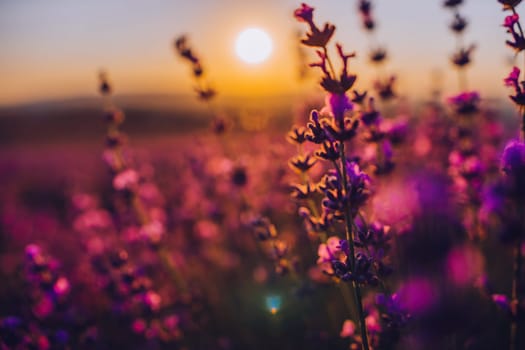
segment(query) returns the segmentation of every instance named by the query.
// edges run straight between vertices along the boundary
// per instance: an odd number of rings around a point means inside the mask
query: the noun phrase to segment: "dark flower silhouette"
[[[321,31],[313,21],[313,8],[303,3],[300,8],[294,11],[294,16],[298,21],[307,23],[310,28],[310,32],[306,32],[306,38],[301,40],[301,44],[302,43],[307,46],[318,47],[325,47],[333,35],[335,30],[335,26],[329,23],[326,23]]]

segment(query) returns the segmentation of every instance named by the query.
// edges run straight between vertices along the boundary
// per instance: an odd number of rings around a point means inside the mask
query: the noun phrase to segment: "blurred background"
[[[304,32],[304,28],[293,19],[292,12],[300,4],[293,1],[249,1],[227,0],[171,1],[155,0],[146,2],[135,0],[92,1],[88,2],[60,0],[50,2],[28,1],[1,1],[0,6],[0,41],[3,47],[0,53],[0,121],[3,127],[3,143],[17,133],[29,132],[18,124],[23,119],[46,118],[46,126],[55,118],[60,126],[76,117],[75,122],[82,122],[100,106],[97,94],[97,71],[102,68],[109,71],[120,106],[127,109],[135,123],[144,123],[145,128],[155,128],[151,118],[158,118],[159,130],[165,130],[172,118],[182,118],[190,112],[206,115],[206,107],[198,104],[194,95],[192,78],[187,66],[174,54],[173,41],[178,35],[187,34],[206,69],[209,80],[218,93],[214,103],[222,109],[234,108],[235,113],[252,112],[281,117],[289,115],[291,102],[308,94],[316,94],[317,71],[300,78],[301,66],[316,59],[310,49],[303,60],[299,59],[298,31]],[[362,31],[356,1],[329,1],[311,1],[318,23],[329,21],[337,25],[335,40],[343,44],[347,51],[357,51],[357,58],[351,61],[351,70],[359,75],[357,89],[369,89],[376,73],[367,61],[368,52],[376,46],[384,46],[388,51],[387,73],[397,74],[397,93],[412,106],[430,97],[432,91],[438,89],[449,95],[457,92],[457,77],[449,58],[457,45],[448,28],[453,16],[437,1],[400,0],[396,1],[378,1],[373,8],[379,24],[372,40]],[[501,83],[513,61],[512,54],[505,47],[506,32],[502,25],[504,14],[496,1],[467,1],[464,8],[469,24],[465,37],[467,42],[477,44],[472,64],[467,71],[470,89],[479,90],[484,100],[494,102],[505,100],[507,93]],[[257,65],[245,63],[236,55],[234,47],[236,36],[247,27],[257,27],[266,31],[273,42],[273,51],[268,59]]]

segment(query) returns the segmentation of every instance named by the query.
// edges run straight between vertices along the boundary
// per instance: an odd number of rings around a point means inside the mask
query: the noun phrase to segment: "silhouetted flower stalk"
[[[123,111],[115,107],[112,98],[112,87],[105,73],[100,73],[99,78],[99,90],[105,100],[106,109],[105,114],[108,125],[106,148],[104,152],[104,158],[109,166],[113,173],[113,187],[124,194],[135,214],[141,229],[142,234],[151,247],[157,251],[161,260],[180,289],[185,290],[185,283],[165,246],[160,243],[165,233],[165,223],[158,219],[151,216],[150,209],[144,202],[139,192],[142,180],[138,171],[134,169],[131,161],[124,150],[125,136],[121,130],[121,126],[125,119]]]
[[[520,302],[522,267],[522,245],[524,241],[525,229],[525,222],[523,218],[525,211],[525,194],[523,180],[525,172],[525,81],[520,79],[521,70],[517,67],[513,67],[512,72],[503,80],[506,86],[514,88],[515,94],[509,96],[516,106],[521,118],[521,124],[520,141],[512,141],[507,144],[502,157],[502,167],[505,174],[506,187],[511,187],[507,191],[518,212],[517,227],[514,228],[520,231],[515,234],[513,250],[514,259],[513,266],[513,276],[510,305],[511,316],[510,349],[516,350],[521,348],[519,336],[521,331],[520,327],[523,322],[523,311]],[[525,50],[525,37],[516,8],[522,0],[498,0],[503,6],[504,11],[510,11],[512,14],[506,16],[503,25],[511,36],[513,40],[507,40],[506,44],[515,51],[516,56]]]
[[[180,57],[188,62],[191,66],[193,76],[196,83],[195,91],[200,99],[207,102],[211,101],[216,95],[216,91],[211,87],[205,76],[205,72],[200,59],[194,52],[188,43],[188,39],[186,35],[181,35],[176,39],[174,43],[174,47]]]
[[[468,24],[467,19],[460,13],[459,8],[463,4],[463,0],[456,1],[444,1],[443,6],[452,10],[454,17],[449,27],[457,39],[456,51],[452,56],[451,61],[457,70],[459,94],[449,98],[448,102],[453,111],[454,124],[452,137],[454,148],[449,156],[449,172],[459,193],[464,193],[465,197],[461,198],[464,220],[464,224],[470,238],[478,241],[482,235],[478,218],[478,214],[481,204],[481,193],[485,172],[485,168],[481,161],[479,150],[479,109],[480,97],[477,91],[468,91],[466,70],[471,63],[471,56],[475,47],[474,43],[467,47],[464,43],[464,34]]]
[[[212,87],[206,76],[206,72],[199,56],[194,51],[192,47],[190,46],[188,37],[185,35],[181,35],[174,40],[174,49],[179,56],[190,65],[193,78],[196,86],[193,88],[197,94],[198,99],[206,103],[213,117],[212,124],[212,131],[217,134],[223,134],[227,129],[231,127],[231,121],[222,116],[217,114],[212,104],[218,92]]]
[[[381,71],[388,59],[388,53],[385,47],[378,44],[376,39],[377,27],[376,21],[373,14],[373,4],[371,0],[359,0],[357,8],[361,18],[362,27],[367,34],[371,47],[369,55],[369,62],[373,65],[376,70],[377,74],[376,80],[374,82],[374,87],[381,101],[387,103],[396,97],[394,86],[396,79],[395,75],[388,75]]]
[[[468,24],[467,20],[459,11],[459,7],[463,4],[463,0],[454,1],[446,0],[443,4],[444,7],[449,8],[453,11],[454,17],[449,27],[451,31],[455,34],[457,43],[456,46],[456,52],[452,55],[451,60],[452,64],[456,67],[458,74],[459,91],[467,91],[468,85],[466,71],[467,66],[471,63],[471,56],[476,46],[472,44],[467,47],[464,43],[464,34]]]
[[[355,111],[354,104],[346,94],[353,86],[358,76],[349,73],[348,60],[355,57],[355,53],[346,54],[340,44],[336,45],[341,69],[338,75],[328,54],[327,45],[336,27],[328,23],[324,25],[325,30],[320,31],[313,19],[313,8],[303,3],[301,7],[293,13],[299,21],[307,23],[310,29],[302,43],[308,46],[323,48],[317,51],[319,61],[310,65],[321,70],[322,76],[320,84],[326,93],[325,106],[321,111],[312,110],[307,128],[295,127],[288,135],[289,140],[298,145],[299,155],[290,160],[290,166],[301,175],[302,184],[294,186],[292,195],[308,207],[299,207],[299,214],[303,218],[308,229],[316,233],[322,242],[318,250],[319,257],[318,264],[323,267],[323,272],[337,281],[345,282],[352,287],[354,309],[345,298],[350,310],[356,310],[360,336],[355,339],[363,349],[368,349],[375,344],[371,342],[367,328],[366,315],[363,305],[363,287],[382,285],[380,279],[386,276],[387,267],[383,262],[391,235],[378,227],[367,224],[361,212],[370,194],[370,178],[362,169],[357,158],[350,158],[347,147],[358,132],[359,119],[365,123],[368,115],[370,120],[368,124],[370,131],[379,125],[379,114],[372,108],[374,115]],[[316,162],[311,155],[302,153],[302,145],[305,141],[318,147],[314,155],[326,165],[332,165],[325,173],[321,180],[316,186],[310,185],[307,173]],[[366,94],[354,91],[354,102],[363,104]],[[322,209],[319,214],[315,200],[318,194],[322,195]],[[339,232],[344,230],[344,240],[332,235],[326,240],[326,235]],[[373,27],[370,17],[369,26]],[[382,137],[373,141],[378,142]]]

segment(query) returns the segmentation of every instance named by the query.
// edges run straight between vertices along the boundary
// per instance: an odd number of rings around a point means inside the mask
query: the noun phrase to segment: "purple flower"
[[[509,87],[513,87],[515,91],[515,95],[511,95],[509,96],[516,104],[520,106],[524,106],[525,104],[524,82],[519,83],[519,77],[521,72],[518,67],[513,67],[512,71],[509,74],[504,80],[504,85]]]
[[[433,308],[437,302],[439,297],[437,287],[430,279],[423,277],[414,277],[405,282],[398,292],[401,304],[403,305],[410,314],[416,315],[420,315],[424,314]]]
[[[349,183],[352,188],[363,189],[367,188],[370,180],[369,176],[364,172],[360,168],[357,162],[351,162],[347,164],[347,171],[349,178]]]
[[[350,111],[353,109],[353,105],[350,101],[346,94],[342,93],[343,94],[335,93],[329,93],[325,99],[325,106],[321,112],[328,112],[339,124],[343,120],[345,115],[346,111]]]
[[[70,289],[70,284],[67,278],[63,277],[59,277],[61,278],[58,278],[53,287],[54,292],[57,297],[61,297],[69,293]]]
[[[511,309],[509,300],[507,296],[503,294],[493,294],[492,297],[493,302],[502,310],[506,312],[511,313]]]
[[[505,18],[503,26],[512,30],[513,26],[519,21],[519,15],[516,13],[513,14],[505,17]]]
[[[516,175],[523,174],[525,170],[525,144],[517,140],[513,140],[508,143],[504,149],[501,161],[501,167],[504,172],[508,175]]]
[[[517,67],[513,67],[512,71],[509,74],[504,80],[505,87],[506,86],[510,87],[514,87],[518,86],[518,81],[520,74],[520,69]]]
[[[455,108],[458,114],[468,114],[477,112],[478,108],[477,104],[479,103],[480,99],[479,93],[475,91],[469,92],[463,92],[455,96],[448,98],[448,103],[452,104]]]
[[[347,196],[352,208],[352,215],[355,216],[360,208],[365,202],[369,196],[369,190],[370,178],[366,173],[362,171],[357,163],[352,161],[352,162],[347,163],[347,171],[349,187],[348,195]]]
[[[302,3],[300,8],[296,9],[294,12],[294,17],[299,21],[305,22],[308,23],[312,23],[313,19],[313,14],[314,8],[311,7],[304,3]]]

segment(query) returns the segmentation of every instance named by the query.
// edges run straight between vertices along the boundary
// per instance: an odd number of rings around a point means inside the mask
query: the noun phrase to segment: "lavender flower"
[[[307,23],[311,31],[306,33],[306,38],[301,40],[301,44],[302,43],[307,46],[318,47],[324,48],[332,37],[336,27],[329,23],[325,23],[324,27],[321,31],[314,22],[313,19],[313,14],[314,8],[302,3],[301,8],[295,10],[294,15],[298,21]]]
[[[505,147],[502,157],[501,162],[501,167],[504,172],[509,176],[513,176],[517,178],[522,177],[525,173],[525,144],[519,141],[513,140],[508,143]]]

